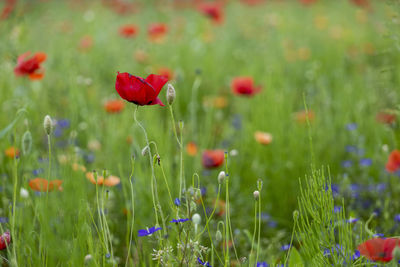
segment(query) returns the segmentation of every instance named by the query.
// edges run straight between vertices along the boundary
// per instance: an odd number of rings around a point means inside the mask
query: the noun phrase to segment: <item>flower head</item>
[[[17,60],[17,65],[14,69],[14,72],[16,76],[28,76],[30,79],[35,80],[42,79],[44,75],[44,71],[40,71],[41,65],[46,59],[46,54],[42,52],[38,52],[33,55],[32,57],[28,58],[30,55],[30,51],[19,56]]]
[[[146,79],[126,73],[118,73],[115,86],[116,90],[121,97],[122,98],[130,102],[134,103],[138,105],[154,105],[158,104],[164,107],[164,105],[158,97],[159,93],[167,81],[168,81],[166,77],[154,74],[150,74]]]
[[[223,22],[224,18],[223,9],[221,5],[217,3],[206,2],[199,5],[199,11],[203,14],[211,19],[215,24],[219,24]]]
[[[150,40],[156,42],[162,42],[164,38],[168,31],[168,26],[164,23],[153,23],[149,25],[148,30],[148,35]]]
[[[187,218],[185,219],[174,219],[170,222],[172,223],[176,223],[176,224],[188,221],[191,219]]]
[[[271,134],[266,132],[257,131],[254,133],[254,137],[257,142],[263,145],[267,145],[271,143],[272,141],[272,136]]]
[[[251,96],[257,93],[261,90],[261,86],[256,86],[255,87],[254,82],[252,77],[242,76],[244,77],[237,77],[232,80],[231,85],[232,92],[238,95],[249,96]]]
[[[212,267],[209,263],[208,261],[203,262],[200,258],[199,256],[197,259],[197,260],[199,264],[203,266]]]
[[[142,229],[138,230],[138,234],[139,238],[141,236],[147,236],[153,234],[153,233],[162,229],[161,227],[155,228],[157,227],[153,227],[146,229]]]
[[[363,243],[359,245],[357,249],[359,250],[360,254],[368,258],[369,260],[383,262],[387,262],[391,261],[393,257],[392,252],[395,247],[400,245],[400,239],[396,238],[385,238],[387,239],[379,238],[374,238],[369,240],[368,240]]]
[[[203,152],[202,159],[202,163],[205,168],[215,168],[220,166],[224,163],[225,155],[223,150],[218,150],[206,150]]]
[[[105,101],[104,108],[108,113],[119,113],[123,110],[125,105],[123,101],[124,100],[110,100],[106,102]]]
[[[122,26],[119,28],[119,33],[122,37],[126,38],[130,38],[136,36],[138,32],[138,28],[135,25],[131,24],[127,24]]]
[[[3,250],[7,248],[7,247],[11,242],[11,236],[9,231],[7,231],[3,233],[0,237],[0,250]]]
[[[386,165],[386,170],[391,173],[395,172],[398,170],[400,170],[400,150],[395,150],[391,152],[389,156],[388,161]]]
[[[63,191],[62,185],[63,181],[61,180],[53,180],[49,182],[45,179],[41,178],[35,178],[29,181],[29,187],[33,190],[37,192],[45,192],[50,191],[48,192],[55,190],[59,191]]]

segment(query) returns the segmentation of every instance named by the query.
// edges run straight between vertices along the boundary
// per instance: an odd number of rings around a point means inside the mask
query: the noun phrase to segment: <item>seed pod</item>
[[[168,86],[166,96],[168,104],[171,105],[173,102],[176,96],[175,90],[174,87],[170,84],[168,84]]]
[[[225,172],[223,171],[221,171],[218,176],[218,180],[219,184],[222,184],[226,176]]]
[[[44,119],[43,125],[44,127],[44,129],[47,135],[50,135],[52,132],[53,123],[51,117],[48,115],[46,115]]]
[[[196,225],[200,224],[201,220],[201,216],[197,213],[196,213],[192,216],[192,220],[195,225]]]

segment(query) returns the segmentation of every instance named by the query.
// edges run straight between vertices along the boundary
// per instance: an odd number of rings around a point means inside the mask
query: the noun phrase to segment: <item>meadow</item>
[[[0,233],[0,260],[2,266],[378,266],[396,266],[400,258],[400,167],[400,1],[337,0],[248,0],[234,1],[146,0],[133,2],[116,0],[92,1],[49,1],[7,0],[0,3]]]

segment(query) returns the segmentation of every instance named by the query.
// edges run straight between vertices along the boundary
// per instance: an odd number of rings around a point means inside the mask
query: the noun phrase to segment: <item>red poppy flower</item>
[[[202,159],[202,163],[205,168],[215,168],[220,166],[224,163],[225,155],[224,151],[222,150],[206,150],[203,152]]]
[[[148,30],[148,35],[151,41],[162,41],[168,31],[168,26],[164,23],[153,23],[149,25]]]
[[[3,233],[0,237],[0,250],[3,250],[7,248],[7,247],[11,242],[11,236],[9,231],[7,231]]]
[[[306,5],[310,5],[315,3],[319,0],[299,0],[301,4]]]
[[[158,104],[164,107],[164,105],[158,97],[158,95],[165,84],[168,80],[166,77],[154,74],[150,74],[146,79],[141,78],[143,77],[134,76],[128,73],[118,73],[115,86],[116,90],[121,97],[122,98],[130,102],[134,103],[138,105],[154,105]]]
[[[376,116],[376,120],[381,123],[386,124],[392,124],[396,119],[396,115],[393,113],[391,113],[383,111],[381,112],[379,112]]]
[[[400,150],[395,150],[391,152],[389,156],[388,161],[386,165],[386,169],[387,171],[392,173],[398,171],[396,170],[400,170]]]
[[[162,67],[158,69],[158,75],[164,76],[165,77],[169,80],[173,79],[174,78],[174,74],[173,71],[168,68],[164,67]]]
[[[17,60],[17,65],[14,69],[15,76],[19,76],[28,75],[30,79],[34,80],[43,78],[44,74],[40,69],[40,64],[46,60],[46,54],[42,52],[35,53],[32,58],[26,59],[30,56],[30,51],[19,56]]]
[[[390,262],[392,259],[392,252],[396,245],[398,245],[400,241],[398,238],[385,238],[387,239],[379,238],[375,238],[366,241],[358,246],[358,248],[357,248],[363,256],[367,257],[369,260],[383,262]]]
[[[5,5],[2,11],[0,16],[0,20],[7,19],[11,13],[12,13],[15,8],[17,1],[18,0],[6,0],[5,3]]]
[[[257,93],[261,90],[261,86],[254,86],[254,83],[253,78],[244,76],[242,77],[237,77],[233,79],[231,83],[231,87],[233,92],[238,95],[251,96]]]
[[[123,37],[128,38],[133,37],[138,34],[138,29],[135,25],[131,24],[127,24],[125,25],[120,27],[119,30],[119,34]]]
[[[104,3],[108,6],[115,12],[122,15],[126,15],[129,14],[134,13],[136,8],[134,4],[127,1],[117,0],[103,0]]]
[[[359,6],[360,7],[367,8],[371,5],[369,5],[369,1],[367,0],[351,0],[349,1],[355,5]]]
[[[219,24],[223,22],[224,18],[224,16],[222,6],[217,3],[201,3],[203,4],[199,5],[199,11],[203,14],[211,19],[214,23]]]
[[[123,100],[108,100],[104,105],[104,109],[109,113],[117,113],[121,112],[124,108],[125,104],[124,104]]]

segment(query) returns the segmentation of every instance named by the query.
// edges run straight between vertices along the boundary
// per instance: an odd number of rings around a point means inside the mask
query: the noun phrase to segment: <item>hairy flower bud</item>
[[[166,96],[168,104],[171,105],[173,102],[176,96],[175,90],[174,87],[170,84],[168,84],[168,86]]]
[[[51,117],[48,115],[46,115],[44,119],[43,125],[44,127],[44,129],[47,135],[50,135],[52,132],[53,123]]]
[[[256,201],[260,200],[259,199],[260,194],[258,190],[257,190],[253,192],[253,195]]]
[[[226,175],[224,171],[221,171],[218,176],[218,180],[219,184],[222,184],[224,180]]]
[[[222,240],[222,234],[220,230],[217,230],[216,235],[216,241],[219,242]]]
[[[192,216],[192,220],[195,225],[196,225],[200,224],[201,220],[201,216],[197,213],[196,213]]]
[[[22,150],[24,155],[26,155],[30,153],[32,145],[32,136],[29,130],[25,132],[22,138]]]

